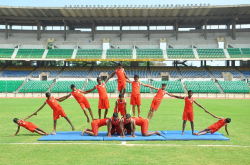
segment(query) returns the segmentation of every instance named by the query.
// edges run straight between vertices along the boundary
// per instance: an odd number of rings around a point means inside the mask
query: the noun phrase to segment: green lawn
[[[246,99],[242,100],[238,99],[195,99],[202,105],[214,114],[220,117],[229,117],[233,120],[228,126],[230,137],[230,141],[145,141],[127,142],[127,144],[136,144],[134,145],[120,145],[122,142],[88,142],[84,141],[68,142],[43,142],[37,141],[41,135],[33,134],[22,127],[16,138],[11,136],[16,132],[17,126],[12,120],[16,117],[21,119],[26,117],[34,112],[44,103],[45,99],[9,98],[0,99],[1,105],[0,110],[1,120],[0,124],[1,128],[0,141],[0,164],[83,164],[95,164],[99,163],[106,164],[185,164],[250,164],[250,159],[249,155],[250,149],[250,131],[249,127],[250,123],[249,119],[250,115],[250,100]],[[149,130],[181,130],[182,126],[182,116],[184,105],[184,101],[175,99],[164,99],[160,107],[150,122]],[[85,127],[91,128],[90,124],[86,122],[85,116],[77,102],[72,98],[60,103],[63,108],[75,127],[77,131],[81,131]],[[38,115],[26,120],[32,122],[49,133],[53,130],[53,122],[52,111],[47,104],[44,109],[39,112]],[[217,121],[194,104],[194,122],[195,130],[203,129]],[[146,118],[152,99],[142,99],[141,115]],[[62,118],[58,120],[57,131],[70,131],[72,127]],[[94,113],[94,117],[97,118],[97,111],[98,99],[88,99]],[[116,99],[110,99],[111,108],[109,110],[108,116],[112,115]],[[223,128],[219,131],[226,136],[226,133]],[[190,130],[190,123],[187,123],[186,130]],[[197,146],[199,145],[215,145],[213,146]],[[130,105],[126,108],[130,111],[131,107]],[[103,126],[100,130],[107,130]],[[62,143],[60,144],[50,144],[52,143]],[[138,126],[137,130],[141,130]],[[140,144],[148,144],[146,145],[138,145]]]

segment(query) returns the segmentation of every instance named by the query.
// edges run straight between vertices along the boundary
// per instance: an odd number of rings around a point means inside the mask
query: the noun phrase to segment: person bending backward
[[[114,113],[119,113],[120,111],[121,116],[125,117],[126,112],[126,108],[127,104],[125,98],[124,100],[124,95],[120,93],[119,95],[119,99],[116,100],[115,104]]]
[[[14,118],[13,121],[15,123],[18,125],[18,128],[16,132],[13,136],[16,136],[18,133],[20,129],[20,126],[28,130],[33,133],[35,132],[41,135],[48,135],[48,133],[47,133],[43,130],[39,128],[37,127],[39,126],[37,126],[31,122],[24,121],[30,118],[32,116],[34,115],[32,115],[30,116],[29,116],[23,119],[19,120],[18,118]]]
[[[56,133],[57,118],[58,120],[59,118],[59,116],[64,117],[68,122],[71,126],[72,127],[72,131],[76,130],[75,129],[68,117],[67,118],[66,114],[62,108],[58,103],[57,101],[61,102],[62,101],[59,97],[59,99],[55,99],[49,92],[45,92],[47,93],[45,94],[47,98],[45,102],[33,115],[37,115],[37,114],[47,103],[50,106],[53,111],[54,128],[52,135],[55,135]]]
[[[148,129],[149,123],[148,119],[145,119],[141,117],[140,118],[136,117],[132,117],[134,124],[138,126],[141,126],[141,132],[143,136],[150,136],[154,134],[161,135],[158,131],[152,132],[148,132]],[[135,130],[137,129],[133,129],[133,137],[135,134]]]
[[[140,81],[139,83],[139,77],[138,75],[134,75],[134,81],[127,80],[125,81],[132,84],[132,90],[131,94],[130,105],[132,105],[133,115],[134,117],[135,115],[135,106],[137,106],[138,110],[138,117],[140,117],[140,109],[141,101],[140,86],[142,85],[146,87],[150,87],[150,85],[141,83]]]
[[[108,77],[105,81],[105,82],[102,83],[102,81],[100,77],[97,78],[97,83],[98,83],[94,88],[89,90],[89,92],[91,92],[95,90],[96,89],[98,90],[99,96],[99,100],[98,109],[99,119],[101,119],[101,109],[105,109],[104,117],[105,119],[108,112],[109,104],[108,96],[107,93],[106,88],[105,86],[109,79]]]
[[[116,69],[116,71],[111,74],[109,78],[111,78],[116,74],[117,74],[118,80],[118,91],[121,93],[125,94],[126,90],[126,79],[129,79],[126,74],[124,70],[124,68],[122,68],[122,63],[119,62],[118,65],[118,69]]]
[[[166,89],[166,85],[164,82],[162,85],[162,88],[156,88],[152,86],[149,87],[152,89],[158,90],[157,91],[157,92],[151,104],[151,106],[148,114],[147,119],[150,121],[153,116],[155,112],[156,111],[157,111],[161,103],[162,99],[163,99],[165,94],[168,94],[170,96],[172,95],[170,94],[164,89]]]
[[[63,101],[70,97],[72,94],[81,107],[84,113],[87,118],[87,122],[89,123],[90,122],[89,119],[86,109],[86,108],[88,109],[91,116],[92,120],[94,120],[92,111],[89,103],[87,99],[83,94],[86,94],[90,92],[90,90],[86,91],[82,91],[78,89],[76,89],[76,87],[73,83],[70,87],[72,91],[71,93],[65,96],[60,98],[61,101]]]
[[[203,109],[208,113],[208,111],[202,106],[198,103],[196,101],[192,96],[193,94],[192,90],[189,90],[188,93],[188,97],[174,96],[176,95],[171,94],[171,96],[179,99],[184,99],[185,101],[185,105],[182,120],[183,118],[183,122],[182,135],[184,135],[185,128],[186,124],[186,121],[189,120],[191,124],[192,134],[195,135],[194,131],[193,116],[193,103],[194,103],[199,106],[199,107]]]
[[[123,117],[120,121],[120,127],[121,133],[119,137],[121,137],[125,138],[125,130],[127,133],[127,135],[131,135],[131,132],[133,132],[133,133],[132,137],[136,137],[135,134],[134,129],[135,131],[135,123],[133,119],[132,119],[130,114],[126,114],[126,117]]]
[[[109,120],[110,119],[107,118],[103,119],[96,119],[91,122],[91,125],[92,129],[88,129],[86,126],[82,133],[82,135],[83,137],[85,132],[86,133],[90,135],[91,136],[96,136],[98,135],[98,131],[100,127],[107,125],[107,124]]]
[[[108,121],[108,133],[107,137],[112,137],[110,136],[115,134],[115,133],[116,131],[119,136],[121,134],[120,125],[120,118],[118,117],[118,113],[113,113],[113,115]]]

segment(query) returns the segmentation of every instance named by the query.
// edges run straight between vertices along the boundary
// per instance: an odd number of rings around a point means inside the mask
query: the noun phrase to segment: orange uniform
[[[71,92],[71,95],[75,96],[74,97],[80,105],[82,109],[87,108],[91,107],[90,106],[89,102],[88,101],[85,96],[81,93],[79,89],[74,90],[76,91]]]
[[[126,101],[124,98],[122,102],[120,102],[120,99],[117,99],[116,103],[117,101],[117,106],[118,112],[119,114],[119,111],[122,116],[125,115],[125,105]],[[116,113],[116,108],[115,106],[114,113]]]
[[[98,135],[98,132],[99,128],[105,125],[107,125],[107,121],[110,119],[106,118],[104,119],[98,119],[94,120],[91,122],[92,132],[96,135]]]
[[[132,89],[131,96],[130,105],[141,105],[141,101],[140,90],[141,82],[138,81],[138,82],[133,81],[131,84],[132,84]]]
[[[34,130],[38,128],[36,125],[30,122],[28,122],[23,120],[19,120],[20,123],[17,124],[22,127],[23,127],[33,133],[34,133]]]
[[[96,89],[98,90],[99,96],[99,100],[98,109],[108,109],[109,107],[109,102],[107,92],[105,87],[105,83],[100,84],[102,85],[96,85]]]
[[[118,91],[120,91],[124,89],[125,87],[126,89],[126,81],[124,68],[120,68],[122,69],[116,69],[116,73],[118,78]]]
[[[119,134],[121,133],[119,125],[120,123],[120,119],[119,118],[115,121],[113,117],[110,118],[110,119],[112,123],[111,135],[112,133],[113,135],[116,131],[118,135]]]
[[[141,126],[141,133],[144,134],[148,132],[149,121],[146,119],[139,117],[141,118],[135,117],[133,117],[131,118],[135,120],[135,124],[139,126]]]
[[[225,118],[221,119],[217,122],[208,127],[211,131],[211,135],[212,134],[217,131],[222,127],[225,125],[227,125],[227,123],[225,123]]]
[[[166,93],[166,91],[161,89],[162,88],[159,88],[156,95],[155,96],[151,104],[151,108],[156,111],[157,111],[161,102],[163,98]]]
[[[193,104],[194,100],[193,96],[190,100],[188,97],[184,97],[185,103],[185,105],[183,115],[183,120],[190,120],[188,121],[193,122]]]
[[[62,108],[55,99],[54,97],[51,97],[50,101],[48,98],[45,103],[47,103],[51,108],[52,110],[53,108],[53,119],[55,120],[59,119],[59,116],[64,117],[66,117],[66,115],[63,109]]]
[[[133,120],[131,117],[127,122],[126,118],[122,118],[121,120],[123,121],[125,129],[126,129],[128,135],[129,134],[130,136],[131,132],[131,123]]]

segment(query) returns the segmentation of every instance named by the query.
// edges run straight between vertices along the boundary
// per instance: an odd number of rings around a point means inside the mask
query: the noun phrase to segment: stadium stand
[[[103,66],[105,67],[94,67],[94,68],[91,74],[92,77],[98,77],[100,74],[100,72],[108,72],[109,75],[116,71],[117,67],[109,67]],[[116,76],[117,75],[113,76],[116,77]]]
[[[245,77],[249,78],[250,76],[250,67],[237,67],[238,69]]]
[[[30,66],[9,66],[6,68],[5,69],[1,75],[1,77],[25,77],[29,75],[35,68],[36,67]]]
[[[242,53],[240,49],[238,48],[227,48],[227,50],[231,58],[241,58],[242,57]]]
[[[232,67],[208,67],[211,72],[212,73],[214,77],[218,78],[222,78],[223,76],[222,77],[222,72],[230,72],[233,76],[234,77],[238,78],[242,76]]]
[[[0,83],[0,92],[14,92],[21,86],[24,81],[22,80],[1,80]]]
[[[13,54],[15,49],[1,48],[0,49],[0,58],[11,58],[12,54]]]
[[[134,77],[134,75],[137,75],[135,74],[139,75],[140,78],[146,78],[147,76],[147,67],[124,67],[126,74],[128,77]]]
[[[106,58],[113,59],[122,59],[127,58],[125,59],[132,58],[133,54],[133,50],[131,49],[108,49],[106,53]]]
[[[191,90],[196,93],[220,93],[220,91],[218,87],[216,86],[215,82],[211,81],[185,81],[185,85],[187,88],[187,90]]]
[[[180,81],[153,81],[152,83],[152,87],[153,86],[157,88],[161,88],[162,84],[162,83],[166,83],[167,87],[166,86],[166,91],[170,92],[179,93],[183,93],[184,91],[184,90]],[[154,93],[158,91],[157,90],[153,90]]]
[[[149,58],[153,59],[158,58],[163,58],[163,53],[162,49],[138,49],[136,50],[137,56],[137,58],[140,59]]]
[[[30,80],[28,81],[24,84],[24,86],[18,91],[21,93],[37,92],[46,92],[49,88],[53,82],[54,81],[38,81]]]
[[[71,58],[73,53],[74,49],[49,49],[47,54],[46,58]]]
[[[55,92],[59,93],[62,92],[66,92],[68,93],[72,91],[70,87],[72,83],[73,84],[77,87],[76,88],[81,90],[82,89],[85,82],[86,81],[57,81],[53,87],[50,91],[51,92]]]
[[[241,49],[243,56],[244,57],[249,58],[250,56],[250,48],[241,48]]]
[[[65,67],[67,68],[63,68],[65,69],[61,72],[60,77],[65,77],[63,78],[70,77],[77,77],[75,78],[87,77],[89,73],[90,67]]]
[[[0,66],[0,72],[2,70],[3,66]]]
[[[161,72],[167,73],[165,72],[168,72],[169,73],[171,77],[176,78],[174,77],[178,77],[178,73],[176,67],[150,67],[151,75],[153,78],[157,78],[161,76]]]
[[[145,87],[141,85],[140,90],[141,93],[150,93],[150,88],[149,87]],[[130,83],[126,83],[126,92],[132,92],[132,84]],[[144,84],[149,84],[149,81],[139,81]]]
[[[226,58],[225,54],[223,50],[224,49],[197,49],[198,56],[201,58]]]
[[[48,66],[43,66],[45,67],[40,67],[35,70],[32,74],[31,77],[39,77],[39,75],[43,72],[48,72],[50,73],[48,77],[52,78],[57,76],[61,70],[62,68],[63,67]]]
[[[78,49],[77,51],[76,58],[79,59],[95,59],[102,58],[102,56],[103,50],[101,49]]]
[[[218,83],[222,89],[225,93],[249,93],[249,88],[248,84],[244,81],[218,81]]]
[[[106,85],[106,89],[108,93],[114,93],[116,89],[117,83],[117,81],[108,81]],[[86,91],[90,89],[91,89],[98,84],[96,81],[89,81],[87,84],[87,85],[84,90]],[[96,93],[98,92],[96,88],[93,92]]]
[[[193,50],[194,49],[167,49],[166,52],[167,50],[167,54],[168,58],[195,58],[195,56]]]
[[[210,75],[206,69],[207,68],[201,67],[179,67],[181,73],[183,77],[187,78],[192,77],[197,78],[201,77],[202,78],[206,78],[210,77]]]
[[[45,50],[46,49],[19,49],[15,58],[42,58],[43,54]]]

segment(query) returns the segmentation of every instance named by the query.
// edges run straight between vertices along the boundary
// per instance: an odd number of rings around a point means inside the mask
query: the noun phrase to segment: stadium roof
[[[173,6],[152,6],[150,7],[145,5],[137,6],[108,6],[104,7],[99,5],[97,6],[54,7],[26,7],[4,6],[0,6],[0,24],[21,25],[37,25],[38,21],[43,26],[61,26],[65,25],[72,27],[84,27],[103,26],[146,26],[150,24],[150,26],[163,26],[174,25],[177,21],[180,27],[194,27],[203,25],[205,21],[209,25],[226,25],[231,24],[232,21],[236,21],[236,24],[250,24],[250,5],[213,6],[204,5],[196,6],[179,6],[181,5]]]

